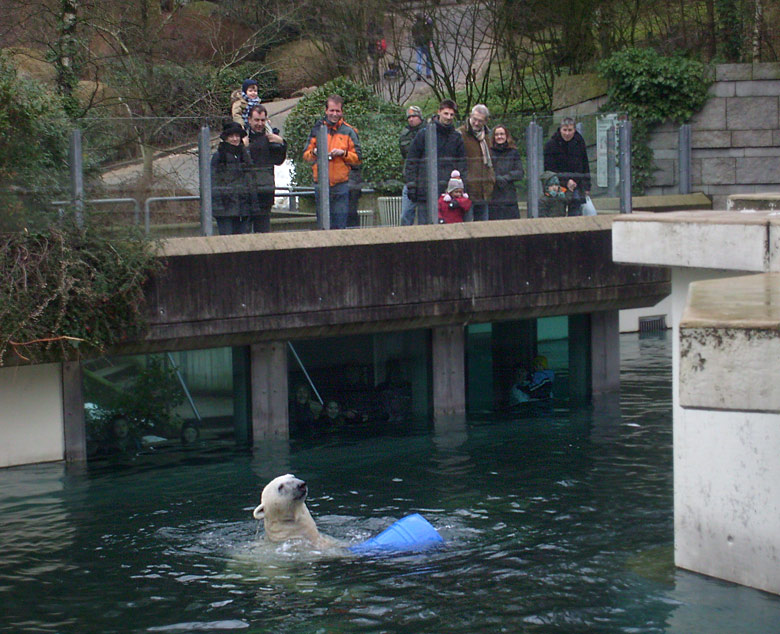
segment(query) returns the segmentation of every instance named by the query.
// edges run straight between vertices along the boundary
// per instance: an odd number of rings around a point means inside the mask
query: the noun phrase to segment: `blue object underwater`
[[[424,550],[443,545],[444,541],[436,529],[420,514],[416,513],[407,516],[395,522],[389,527],[377,535],[363,542],[349,547],[350,551],[361,554],[374,553],[411,552]]]

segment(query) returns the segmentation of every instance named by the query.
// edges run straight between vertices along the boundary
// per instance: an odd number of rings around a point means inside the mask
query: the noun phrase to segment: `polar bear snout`
[[[297,500],[306,499],[308,492],[307,485],[305,481],[299,481],[297,485],[293,491],[293,497]]]

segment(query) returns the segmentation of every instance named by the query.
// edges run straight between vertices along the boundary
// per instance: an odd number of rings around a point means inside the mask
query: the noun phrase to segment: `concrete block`
[[[691,164],[691,182],[694,187],[702,182],[702,160],[697,158],[692,157]]]
[[[730,82],[722,81],[720,82],[715,82],[709,87],[708,92],[712,97],[732,97],[736,95],[736,82]]]
[[[751,64],[719,64],[715,66],[715,81],[746,81],[752,79],[752,69]]]
[[[753,157],[773,157],[780,156],[780,147],[746,147],[744,151],[745,152],[744,156],[752,158]]]
[[[714,577],[775,593],[780,593],[780,533],[777,529],[777,519],[780,515],[780,428],[780,416],[773,414],[682,409],[674,421],[674,515],[675,561],[677,566]]]
[[[656,161],[664,159],[677,160],[679,153],[676,147],[673,149],[661,149],[653,151],[653,157]]]
[[[740,98],[730,98],[726,100],[726,110],[727,130],[741,130],[778,129],[778,99],[774,97],[742,97]]]
[[[706,159],[723,158],[740,158],[745,156],[745,148],[728,148],[724,147],[722,148],[693,148],[692,153],[692,157],[697,158],[702,160]]]
[[[772,137],[773,145],[778,146],[776,145],[780,145],[780,130],[773,130],[772,133]]]
[[[694,282],[689,287],[687,304],[680,323],[679,396],[681,406],[719,410],[756,411],[780,413],[780,385],[776,380],[776,363],[780,355],[780,272]]]
[[[736,177],[736,163],[737,159],[726,157],[721,158],[715,158],[702,160],[701,182],[706,183],[728,184],[737,182]]]
[[[763,147],[777,145],[774,141],[775,131],[759,130],[747,130],[743,131],[735,131],[731,133],[732,145],[740,147]]]
[[[704,148],[730,148],[732,143],[731,132],[724,130],[705,130],[693,129],[691,137],[691,145],[693,149]]]
[[[775,186],[778,191],[767,191],[759,193],[745,193],[729,195],[727,209],[732,210],[780,210],[780,186]],[[778,228],[770,222],[770,231]]]
[[[745,213],[720,211],[683,211],[662,214],[638,213],[614,217],[612,232],[612,252],[614,262],[727,270],[764,272],[768,266],[767,243],[768,212]]]
[[[655,159],[655,166],[656,168],[653,173],[653,182],[655,186],[673,186],[677,181],[677,163],[675,160],[663,159]]]
[[[780,172],[780,157],[748,157],[736,160],[736,181],[731,181],[748,184],[776,183],[778,175]]]
[[[691,121],[692,125],[694,131],[701,130],[722,130],[726,128],[726,108],[727,98],[713,97],[708,100],[700,111],[694,115]]]
[[[746,96],[776,96],[780,95],[780,83],[776,80],[766,80],[764,81],[736,82],[736,92],[735,96],[739,97]]]
[[[780,80],[780,63],[774,62],[767,63],[754,63],[752,66],[752,80]]]
[[[679,136],[677,130],[667,131],[661,131],[655,130],[650,136],[648,144],[650,148],[654,150],[663,149],[677,149]]]

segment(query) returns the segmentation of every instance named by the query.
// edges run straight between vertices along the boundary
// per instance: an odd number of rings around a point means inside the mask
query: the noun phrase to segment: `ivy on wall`
[[[651,49],[632,48],[615,53],[599,64],[599,72],[609,82],[608,99],[602,110],[627,112],[632,122],[632,191],[641,195],[653,179],[652,152],[648,145],[649,136],[653,127],[668,121],[681,124],[689,120],[706,103],[710,83],[706,66],[698,61],[679,56],[665,57]]]

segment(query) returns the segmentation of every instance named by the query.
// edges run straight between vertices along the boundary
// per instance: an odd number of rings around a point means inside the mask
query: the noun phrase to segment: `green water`
[[[67,471],[59,464],[0,470],[0,632],[451,632],[647,632],[686,633],[777,632],[780,621],[780,598],[673,569],[670,338],[622,337],[622,395],[587,407],[536,409],[516,415],[478,415],[462,425],[409,424],[361,437],[320,439],[265,446],[253,454],[208,447]],[[446,548],[428,554],[379,558],[318,556],[286,547],[260,548],[258,523],[250,517],[262,486],[275,475],[292,471],[310,484],[309,507],[323,532],[349,542],[361,541],[408,513],[422,512],[447,540]]]

